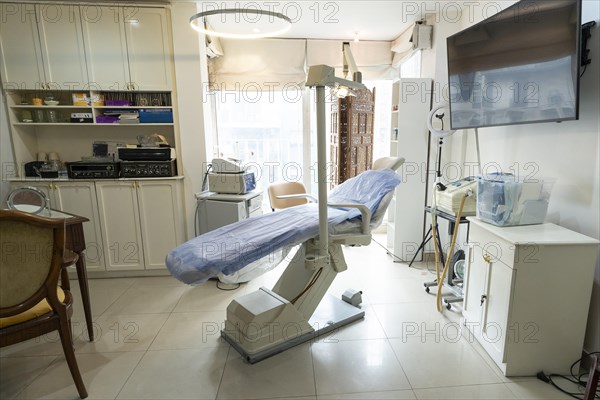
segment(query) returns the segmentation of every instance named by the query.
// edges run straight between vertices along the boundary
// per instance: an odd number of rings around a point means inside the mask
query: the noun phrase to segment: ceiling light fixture
[[[229,9],[210,10],[198,13],[194,15],[190,18],[190,24],[192,28],[207,35],[226,38],[241,39],[255,39],[271,37],[283,34],[289,30],[292,25],[291,19],[284,14],[270,11],[255,9],[242,9],[233,8]],[[208,17],[219,17],[213,18],[208,22]]]

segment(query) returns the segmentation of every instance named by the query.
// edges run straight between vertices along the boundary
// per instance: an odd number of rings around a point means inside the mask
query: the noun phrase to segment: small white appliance
[[[241,195],[223,194],[217,193],[205,192],[196,194],[198,211],[198,217],[197,224],[198,230],[197,234],[202,234],[232,223],[262,214],[262,193],[258,192],[252,192]]]
[[[255,177],[253,172],[244,172],[240,173],[212,173],[208,174],[208,183],[209,191],[218,193],[231,194],[245,194],[255,189],[256,187]]]

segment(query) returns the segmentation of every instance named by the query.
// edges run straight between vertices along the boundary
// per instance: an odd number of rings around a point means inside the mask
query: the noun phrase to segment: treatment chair
[[[67,287],[59,287],[58,282],[63,266],[77,261],[77,255],[69,252],[69,257],[65,257],[65,219],[46,218],[19,211],[10,211],[0,210],[0,246],[2,250],[2,261],[0,265],[0,348],[34,338],[53,331],[58,330],[68,366],[79,395],[84,400],[88,395],[77,364],[73,346],[71,322],[72,308],[72,296]]]
[[[352,305],[326,293],[337,274],[347,269],[342,248],[343,245],[359,246],[371,244],[371,230],[381,223],[383,215],[393,196],[394,191],[390,190],[381,200],[375,212],[375,222],[371,217],[371,210],[364,205],[348,203],[340,204],[328,204],[333,207],[356,207],[361,213],[360,227],[351,220],[344,221],[336,227],[329,239],[328,258],[318,256],[318,238],[313,238],[304,242],[271,291],[263,287],[257,291],[233,300],[227,308],[227,317],[222,335],[248,362],[254,363],[304,342],[326,334],[342,326],[364,317],[364,311]],[[375,163],[374,170],[398,169],[405,160],[400,158],[385,158]],[[302,194],[281,196],[286,199],[301,198]]]

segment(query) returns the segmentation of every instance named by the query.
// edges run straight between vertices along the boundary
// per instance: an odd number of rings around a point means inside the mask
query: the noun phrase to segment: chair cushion
[[[31,320],[40,317],[53,311],[50,305],[45,298],[33,307],[28,310],[18,314],[8,317],[0,318],[0,328],[4,328]],[[57,287],[57,294],[58,298],[62,303],[65,298],[65,294],[61,287]]]

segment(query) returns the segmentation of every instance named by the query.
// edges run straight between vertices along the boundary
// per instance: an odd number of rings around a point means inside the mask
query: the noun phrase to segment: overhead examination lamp
[[[283,34],[291,28],[292,22],[290,18],[284,14],[265,10],[245,8],[227,8],[204,11],[193,15],[190,19],[190,24],[192,28],[207,35],[235,39],[257,39],[271,37]],[[218,18],[212,18],[209,25],[208,17],[220,17]]]
[[[319,223],[319,257],[328,257],[328,232],[327,187],[327,151],[326,128],[325,101],[325,87],[329,88],[344,87],[350,89],[365,89],[365,85],[360,82],[343,79],[335,76],[335,68],[325,65],[316,65],[309,68],[306,87],[316,87],[316,114],[317,133],[318,191]]]

